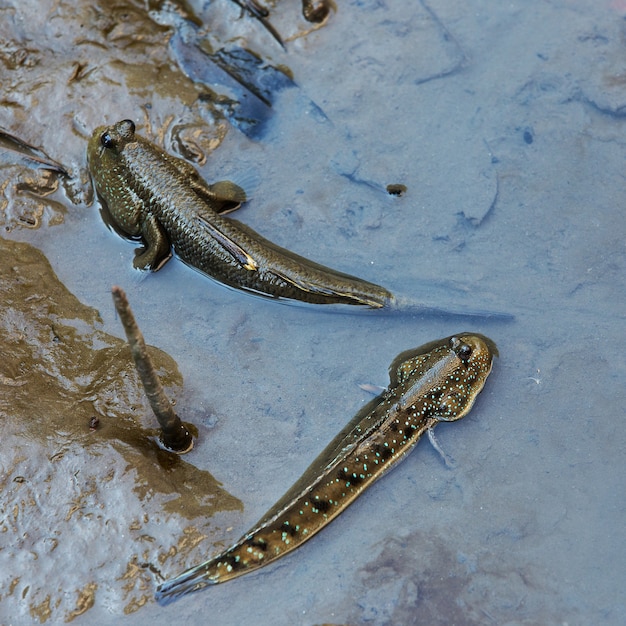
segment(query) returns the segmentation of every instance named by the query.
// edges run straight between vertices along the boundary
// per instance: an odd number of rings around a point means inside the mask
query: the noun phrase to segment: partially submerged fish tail
[[[162,606],[167,605],[185,595],[220,582],[218,576],[220,575],[211,574],[213,564],[215,560],[214,559],[187,570],[175,577],[167,580],[158,587],[155,594],[155,600]]]
[[[515,319],[515,315],[508,312],[486,309],[471,308],[464,306],[460,306],[447,308],[434,306],[417,302],[408,298],[399,296],[395,296],[382,306],[385,310],[402,314],[429,317],[454,318],[461,318],[485,320],[496,322],[510,322]]]
[[[254,532],[242,538],[233,546],[209,560],[199,565],[184,571],[174,578],[167,580],[156,589],[155,598],[159,604],[166,605],[176,600],[182,596],[232,579],[258,568],[280,556],[283,551],[269,544],[263,537],[257,537]]]

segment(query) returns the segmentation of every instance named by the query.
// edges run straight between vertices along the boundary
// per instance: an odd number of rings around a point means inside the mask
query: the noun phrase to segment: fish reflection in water
[[[345,510],[362,492],[406,456],[418,442],[421,436],[442,421],[456,421],[468,414],[489,375],[497,349],[492,341],[482,335],[462,333],[399,355],[390,368],[391,385],[367,410],[357,415],[318,457],[304,474],[258,523],[230,548],[201,564],[160,585],[155,598],[162,604],[167,604],[183,595],[226,581],[256,570],[291,552],[318,532]]]

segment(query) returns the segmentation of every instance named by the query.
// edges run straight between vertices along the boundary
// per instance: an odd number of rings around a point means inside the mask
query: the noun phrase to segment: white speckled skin
[[[492,341],[480,335],[459,334],[399,355],[391,367],[391,383],[388,389],[365,415],[359,414],[328,446],[294,485],[258,523],[228,550],[164,583],[157,591],[157,601],[166,604],[185,594],[234,578],[257,569],[292,551],[322,529],[341,513],[368,487],[405,457],[418,442],[422,434],[441,421],[456,421],[467,415],[491,371],[493,358],[498,352]]]

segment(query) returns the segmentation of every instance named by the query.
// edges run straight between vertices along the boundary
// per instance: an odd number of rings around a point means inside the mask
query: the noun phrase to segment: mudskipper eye
[[[135,132],[136,128],[135,124],[131,119],[126,119],[121,121],[118,125],[120,132],[125,138],[130,139],[132,138]]]
[[[470,357],[472,353],[472,348],[469,344],[462,342],[458,337],[454,336],[449,339],[449,346],[463,362],[467,362]]]
[[[466,362],[470,357],[472,353],[472,349],[471,346],[465,343],[461,343],[461,344],[456,351],[458,356],[462,361]]]
[[[104,132],[101,136],[100,141],[103,147],[111,149],[115,146],[113,139],[110,134],[109,132]]]

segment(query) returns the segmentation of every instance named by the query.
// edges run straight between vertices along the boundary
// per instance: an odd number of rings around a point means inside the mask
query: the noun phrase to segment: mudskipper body
[[[391,384],[366,413],[357,415],[315,460],[305,473],[262,519],[229,549],[167,581],[158,588],[156,596],[159,603],[166,604],[185,594],[232,579],[260,568],[291,552],[326,526],[351,504],[367,488],[405,457],[417,443],[422,435],[441,421],[457,421],[469,413],[491,370],[493,358],[497,353],[495,345],[484,336],[472,334],[459,334],[399,355],[390,368]]]
[[[190,164],[167,153],[154,144],[136,134],[132,120],[124,120],[108,127],[100,127],[95,130],[88,146],[89,165],[98,193],[105,203],[115,227],[125,236],[143,241],[145,247],[133,260],[137,269],[158,270],[171,256],[171,249],[187,264],[229,286],[274,298],[293,300],[317,304],[348,304],[371,308],[381,308],[394,302],[392,294],[382,287],[318,264],[274,244],[240,222],[224,216],[246,200],[246,193],[234,183],[223,181],[211,185],[205,182]]]

